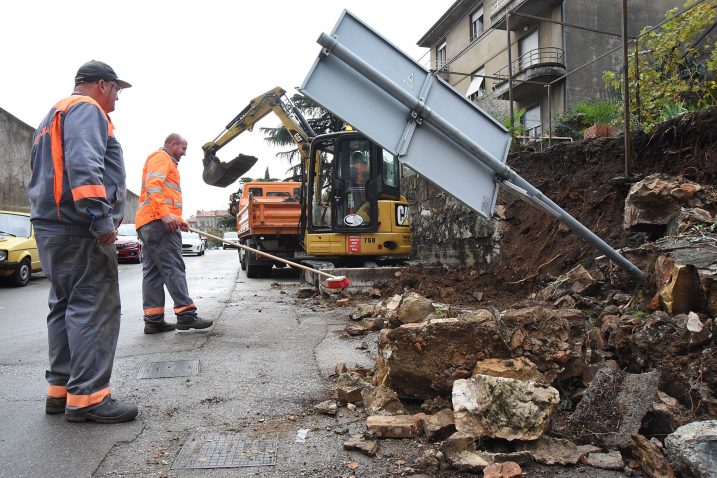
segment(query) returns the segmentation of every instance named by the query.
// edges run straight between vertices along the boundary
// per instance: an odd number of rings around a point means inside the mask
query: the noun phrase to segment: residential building
[[[622,0],[457,0],[419,40],[418,46],[430,48],[430,67],[459,91],[496,117],[508,118],[511,93],[516,113],[524,108],[526,112],[521,119],[528,135],[537,136],[546,133],[549,122],[576,103],[606,96],[602,72],[622,69]],[[643,27],[657,24],[663,20],[668,9],[682,6],[684,0],[631,0],[628,4],[628,36],[636,36]],[[619,50],[591,64],[595,60],[613,49]],[[584,27],[592,30],[578,29],[568,25]],[[512,74],[512,92],[508,79]]]
[[[223,229],[220,223],[221,220],[229,214],[227,210],[208,210],[210,211],[197,210],[196,214],[187,219],[189,225],[198,229]]]

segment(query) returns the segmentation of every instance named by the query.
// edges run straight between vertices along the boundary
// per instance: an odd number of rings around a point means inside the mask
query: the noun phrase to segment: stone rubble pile
[[[606,277],[605,268],[589,270],[580,264],[522,302],[502,311],[493,308],[465,309],[433,302],[412,290],[356,307],[345,330],[350,337],[377,332],[378,352],[373,370],[348,369],[339,364],[333,400],[316,406],[318,412],[334,416],[338,407],[354,404],[366,414],[366,432],[347,441],[344,448],[375,456],[383,439],[420,439],[433,446],[415,472],[431,473],[446,467],[490,477],[519,477],[530,463],[567,466],[581,464],[630,474],[639,469],[647,477],[714,476],[717,465],[717,377],[717,345],[715,337],[717,306],[717,237],[714,219],[717,208],[717,193],[714,188],[656,174],[633,185],[626,200],[624,228],[650,232],[653,240],[638,253],[650,252],[653,262],[644,264],[649,283],[635,295],[615,288]],[[372,299],[382,299],[379,291],[370,293]],[[653,296],[642,296],[645,290],[655,291]]]

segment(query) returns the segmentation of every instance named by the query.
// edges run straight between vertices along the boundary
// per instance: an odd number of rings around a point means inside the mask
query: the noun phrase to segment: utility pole
[[[630,169],[632,162],[632,144],[630,128],[630,115],[629,84],[628,40],[627,29],[627,0],[622,0],[622,30],[623,52],[623,83],[624,121],[625,135],[624,133],[625,165],[625,178],[628,178]]]

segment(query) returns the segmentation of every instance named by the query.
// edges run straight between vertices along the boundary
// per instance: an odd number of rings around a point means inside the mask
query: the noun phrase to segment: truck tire
[[[246,252],[244,252],[240,249],[237,249],[241,270],[246,271]]]
[[[272,270],[273,266],[271,265],[267,265],[269,266],[261,266],[260,272],[259,273],[261,277],[271,277],[272,275]]]
[[[32,274],[30,259],[26,257],[21,262],[13,274],[11,278],[12,284],[18,287],[26,286],[29,282]]]
[[[246,267],[246,274],[248,278],[258,278],[260,274],[262,266],[256,264],[256,254],[250,251],[246,251],[245,257]]]

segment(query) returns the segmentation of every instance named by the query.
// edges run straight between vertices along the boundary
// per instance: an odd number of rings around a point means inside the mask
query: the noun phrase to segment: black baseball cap
[[[85,63],[79,68],[75,77],[75,85],[86,83],[94,82],[99,80],[112,81],[116,82],[123,89],[132,87],[132,85],[126,81],[120,80],[114,70],[107,64],[100,61],[92,60]]]

